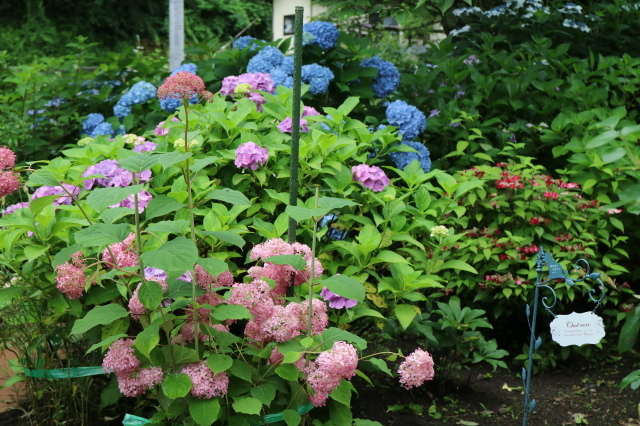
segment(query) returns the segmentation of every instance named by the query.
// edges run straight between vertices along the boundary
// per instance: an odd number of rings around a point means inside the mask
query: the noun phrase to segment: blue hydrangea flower
[[[396,90],[400,81],[400,74],[396,67],[390,62],[382,59],[376,55],[374,57],[363,60],[360,65],[362,67],[372,67],[377,68],[378,72],[377,77],[372,79],[372,88],[377,98],[382,98],[388,96]]]
[[[241,50],[245,49],[245,48],[249,47],[250,51],[252,51],[260,47],[257,43],[253,43],[259,39],[249,36],[243,36],[235,40],[232,47]],[[264,42],[264,40],[260,40],[260,41]]]
[[[283,86],[291,88],[293,85],[293,79],[291,73],[287,72],[284,68],[280,67],[273,69],[270,73],[271,78],[273,81],[275,86]]]
[[[90,113],[87,117],[82,123],[83,133],[88,134],[92,131],[100,124],[104,122],[104,115],[97,113]]]
[[[325,235],[332,240],[343,240],[347,237],[348,233],[348,229],[342,229],[342,230],[337,227],[331,226],[338,221],[337,215],[331,213],[324,216],[321,220],[319,224],[319,228],[329,227]]]
[[[422,143],[416,142],[403,142],[400,144],[406,145],[418,152],[403,152],[401,151],[389,153],[391,159],[398,169],[404,170],[409,164],[416,160],[420,163],[422,170],[426,173],[430,171],[432,165],[429,150]]]
[[[280,65],[280,67],[286,71],[289,75],[293,75],[294,69],[294,57],[292,56],[285,56],[282,61]]]
[[[140,81],[133,85],[130,90],[121,96],[114,108],[114,115],[120,118],[122,118],[131,113],[131,107],[136,104],[141,104],[156,97],[157,88],[152,84],[144,81]]]
[[[99,135],[103,135],[107,136],[112,137],[114,133],[113,129],[110,123],[106,122],[103,122],[99,124],[90,132],[88,132],[88,136],[93,138]]]
[[[315,21],[304,24],[303,31],[311,34],[314,38],[314,43],[318,44],[323,51],[327,51],[336,45],[339,37],[339,32],[334,24],[324,21]]]
[[[183,100],[169,97],[164,99],[159,99],[160,107],[165,111],[169,113],[173,113],[182,105],[182,101]],[[190,104],[194,104],[198,103],[199,99],[197,95],[195,95],[189,100]]]
[[[192,63],[187,63],[179,66],[172,71],[170,75],[173,75],[179,72],[188,72],[194,74],[198,73],[197,72],[197,65]]]
[[[247,73],[270,73],[272,69],[274,69],[280,66],[284,58],[284,54],[278,49],[272,46],[266,46],[252,58],[249,61],[247,65]]]
[[[302,82],[310,85],[309,93],[314,94],[319,94],[326,93],[330,83],[334,76],[333,72],[328,68],[314,63],[312,64],[302,66],[301,75]]]
[[[398,127],[399,132],[402,136],[402,141],[407,142],[415,140],[418,135],[426,129],[426,118],[424,114],[414,106],[408,104],[404,101],[398,100],[388,104],[386,111],[386,116],[390,125]]]

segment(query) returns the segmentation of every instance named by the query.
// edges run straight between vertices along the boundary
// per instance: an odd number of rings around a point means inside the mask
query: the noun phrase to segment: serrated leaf
[[[119,207],[115,208],[105,209],[100,215],[100,219],[102,222],[110,224],[115,222],[119,219],[130,214],[134,214],[135,210],[133,208],[123,207]]]
[[[187,364],[201,361],[196,351],[190,348],[185,347],[177,345],[169,345],[160,348],[160,351],[164,357],[164,358],[167,363],[172,362],[177,365],[182,364]]]
[[[262,259],[265,262],[269,262],[276,265],[289,265],[298,270],[304,270],[307,265],[307,261],[300,255],[277,255]]]
[[[192,153],[189,152],[185,153],[171,152],[160,154],[155,156],[155,161],[159,164],[165,169],[175,164],[183,161],[191,157]]]
[[[358,349],[362,350],[366,349],[367,345],[367,341],[356,335],[345,330],[343,330],[333,327],[331,327],[324,331],[321,336],[323,344],[322,346],[322,350],[327,350],[331,348],[334,342],[339,341],[344,341],[352,344]]]
[[[210,274],[214,277],[216,277],[229,269],[228,265],[220,259],[216,258],[199,258],[196,263],[201,266]]]
[[[169,278],[178,278],[186,272],[192,270],[198,257],[198,250],[194,242],[183,237],[179,236],[172,240],[165,243],[156,250],[144,253],[140,256],[143,263],[149,266],[165,270]]]
[[[147,220],[157,217],[162,216],[166,214],[171,213],[185,207],[184,204],[179,202],[175,199],[169,196],[161,194],[151,200],[147,206],[145,210],[145,216]]]
[[[446,262],[440,266],[440,270],[448,269],[452,269],[465,271],[473,273],[478,274],[477,270],[467,263],[459,260],[453,259],[455,260],[450,260]]]
[[[245,397],[243,398],[239,398],[233,402],[232,407],[236,412],[248,414],[253,415],[260,414],[262,403],[258,399],[251,397]]]
[[[366,292],[364,286],[358,281],[346,275],[334,275],[334,276],[321,280],[320,283],[334,293],[340,296],[360,302],[364,300]]]
[[[74,234],[76,242],[84,247],[105,246],[121,242],[130,234],[129,225],[125,224],[107,224],[97,223],[79,231]]]
[[[219,373],[227,370],[231,367],[233,363],[233,359],[229,356],[224,354],[211,354],[207,360],[207,364],[214,374],[218,374]]]
[[[355,206],[360,205],[357,203],[343,198],[323,197],[318,198],[318,208],[326,209],[330,211],[344,207]]]
[[[249,310],[243,306],[239,305],[230,305],[222,304],[217,306],[216,306],[212,313],[213,318],[219,321],[223,321],[229,319],[242,319],[253,318]]]
[[[369,358],[369,361],[374,365],[381,371],[389,375],[389,376],[393,376],[393,375],[389,369],[385,361],[381,359],[375,358],[371,357],[373,358]]]
[[[166,233],[181,234],[186,231],[189,227],[189,220],[176,220],[174,221],[162,221],[152,224],[145,229],[147,232],[154,233]]]
[[[135,346],[145,357],[149,358],[151,351],[158,345],[159,341],[159,328],[157,324],[153,324],[145,327],[136,337],[135,342]]]
[[[130,314],[122,305],[113,304],[102,306],[95,306],[92,310],[88,312],[84,318],[76,320],[71,331],[71,334],[81,334],[98,325],[103,325],[108,324],[120,318],[126,317]]]
[[[263,384],[257,387],[251,387],[251,395],[262,402],[265,405],[269,406],[274,399],[276,395],[276,389],[273,385],[266,383],[268,384]]]
[[[227,202],[234,205],[251,205],[251,201],[242,193],[238,191],[226,188],[212,191],[207,194],[206,198],[214,199],[220,201]]]
[[[111,206],[119,203],[134,194],[139,194],[144,189],[144,185],[135,185],[131,186],[125,187],[97,188],[92,189],[86,199],[86,202],[95,210],[99,212]]]
[[[292,381],[296,381],[298,377],[299,371],[295,365],[291,364],[282,364],[276,368],[275,371],[280,377],[286,380]]]
[[[411,323],[416,315],[419,313],[417,307],[413,305],[401,304],[397,304],[394,310],[397,318],[403,328],[406,329]]]
[[[60,182],[57,178],[53,172],[47,169],[39,169],[32,173],[29,177],[29,182],[31,182],[37,186],[59,186]]]
[[[114,342],[119,339],[125,337],[127,337],[127,334],[121,333],[122,334],[118,334],[108,337],[100,342],[93,345],[87,350],[86,354],[87,354],[99,348],[105,348],[109,346]]]
[[[220,403],[218,398],[207,399],[189,398],[189,412],[193,420],[200,426],[208,426],[214,423],[218,419],[220,411]]]
[[[175,399],[183,397],[187,395],[191,389],[192,385],[192,381],[188,375],[183,373],[178,374],[170,374],[165,377],[162,383],[162,388],[163,392],[167,397],[171,399]]]
[[[286,206],[285,213],[299,223],[305,220],[316,217],[317,218],[324,216],[330,212],[330,210],[325,208],[309,208],[298,206]]]
[[[148,309],[153,310],[157,309],[162,301],[163,297],[163,291],[161,286],[157,282],[151,281],[144,281],[140,286],[138,290],[138,297],[141,303]]]
[[[217,239],[226,243],[231,244],[241,249],[247,242],[241,236],[234,232],[230,231],[198,231],[199,234],[212,236]]]
[[[153,167],[157,162],[157,155],[154,155],[149,152],[140,152],[125,158],[118,159],[118,166],[132,172],[136,173],[140,173]]]
[[[301,424],[302,418],[298,412],[294,410],[289,409],[285,409],[282,413],[283,418],[287,426],[297,426]]]

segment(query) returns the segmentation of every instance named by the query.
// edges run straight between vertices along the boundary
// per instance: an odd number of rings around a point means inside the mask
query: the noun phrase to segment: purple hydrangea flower
[[[362,185],[371,189],[374,191],[379,192],[389,185],[390,181],[382,169],[376,166],[370,166],[366,164],[360,164],[360,165],[352,167],[352,176],[355,181],[362,183]]]
[[[20,209],[29,208],[30,204],[29,202],[21,202],[19,203],[7,206],[2,212],[3,216],[14,213],[16,211]]]
[[[240,84],[249,84],[252,90],[259,90],[271,93],[275,92],[275,85],[270,75],[267,73],[256,72],[258,73],[245,73],[238,76],[228,76],[223,79],[222,86],[220,90],[220,95],[234,95],[236,87]]]
[[[166,281],[168,277],[165,271],[161,269],[157,268],[149,267],[145,267],[144,271],[145,279],[152,281],[157,281],[161,280]],[[191,282],[191,278],[188,272],[177,279],[187,282]]]
[[[281,133],[288,133],[292,132],[292,128],[293,124],[292,119],[291,117],[286,117],[277,127]],[[303,132],[308,132],[309,130],[308,124],[307,120],[301,118],[300,121],[300,130]]]
[[[248,142],[239,146],[235,151],[236,157],[234,162],[237,167],[242,168],[249,168],[255,171],[259,165],[263,165],[266,163],[268,156],[268,151],[266,148],[262,148],[253,142]]]
[[[32,201],[38,198],[46,196],[55,195],[60,195],[60,197],[55,200],[53,204],[54,206],[58,206],[62,204],[71,205],[73,200],[68,193],[72,193],[73,197],[77,197],[81,190],[82,189],[78,187],[70,184],[63,183],[62,186],[42,186],[35,190],[32,196]]]
[[[138,213],[143,213],[146,207],[153,197],[149,192],[144,190],[138,193]],[[129,197],[117,204],[110,206],[112,208],[123,207],[135,209],[135,204],[134,195],[130,195]]]
[[[328,302],[328,306],[332,308],[340,309],[347,308],[351,308],[357,305],[359,303],[355,300],[346,298],[338,295],[334,293],[325,287],[324,286],[320,293],[324,300]]]
[[[157,144],[153,142],[147,141],[143,143],[138,145],[134,145],[133,151],[137,153],[154,151],[157,147]]]
[[[123,187],[130,186],[132,182],[132,172],[119,167],[117,160],[104,160],[90,167],[82,174],[82,178],[93,175],[103,175],[105,178],[92,178],[84,181],[84,185],[85,189],[89,190],[96,184],[103,187]],[[150,180],[152,175],[150,170],[146,170],[135,176],[141,182],[146,182]]]

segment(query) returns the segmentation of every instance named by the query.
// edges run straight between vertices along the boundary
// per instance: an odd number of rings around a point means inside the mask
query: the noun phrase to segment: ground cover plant
[[[607,324],[608,336],[599,346],[557,349],[544,332],[536,367],[553,366],[565,359],[602,358],[601,347],[633,348],[639,315],[631,280],[635,255],[629,248],[629,224],[634,210],[636,124],[632,101],[634,83],[605,77],[613,70],[623,76],[633,71],[634,58],[569,56],[571,41],[537,38],[503,47],[501,36],[478,30],[465,39],[464,30],[428,50],[410,73],[395,67],[366,39],[352,37],[325,21],[305,25],[298,206],[289,205],[293,67],[288,41],[267,42],[244,36],[231,45],[215,41],[192,48],[193,61],[167,73],[139,52],[122,54],[123,64],[82,71],[84,40],[78,39],[75,69],[64,118],[34,121],[25,150],[17,151],[26,125],[10,139],[9,148],[2,148],[2,191],[8,203],[0,220],[1,262],[6,289],[1,291],[7,341],[22,342],[19,381],[27,370],[68,366],[68,354],[86,351],[89,366],[99,357],[112,378],[97,409],[122,404],[121,395],[137,398],[132,412],[157,421],[245,424],[281,414],[287,424],[299,424],[301,416],[339,425],[351,418],[352,377],[384,373],[410,388],[434,377],[454,378],[473,363],[505,368],[508,354],[524,363],[525,339],[519,338],[535,275],[533,257],[542,245],[565,266],[586,257],[610,290],[600,312]],[[46,80],[47,68],[37,64],[18,72],[5,68],[5,84],[18,89],[4,106],[15,124],[32,115],[27,112],[58,90]],[[559,311],[586,307],[588,287],[558,287]],[[36,325],[58,324],[32,343],[16,308],[30,305],[26,319]],[[96,81],[118,81],[82,97],[75,87],[84,77]],[[45,158],[29,158],[53,140],[46,133],[68,122]],[[64,60],[51,63],[51,75],[68,66]],[[50,354],[46,362],[27,356],[35,351]],[[395,342],[407,336],[413,347],[397,347]],[[296,235],[287,235],[291,218],[297,223]],[[637,373],[623,382],[637,388]],[[68,339],[79,347],[53,345]],[[465,18],[470,12],[451,12]]]

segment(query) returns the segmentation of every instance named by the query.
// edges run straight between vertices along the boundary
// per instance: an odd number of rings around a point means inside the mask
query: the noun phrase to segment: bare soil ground
[[[352,399],[354,417],[379,421],[382,425],[405,426],[435,425],[441,424],[471,426],[478,425],[522,425],[523,399],[522,382],[519,376],[522,367],[514,367],[509,370],[492,371],[482,367],[475,367],[468,371],[461,372],[459,377],[450,381],[436,381],[423,388],[407,391],[385,378],[377,377],[382,381],[373,388],[362,383],[355,384],[360,394]],[[612,357],[610,361],[586,365],[572,365],[549,372],[533,375],[530,396],[537,401],[536,407],[528,422],[530,426],[547,425],[584,425],[601,426],[624,425],[640,425],[640,390],[620,389],[620,380],[632,371],[640,368],[640,357],[628,353],[624,358]]]

